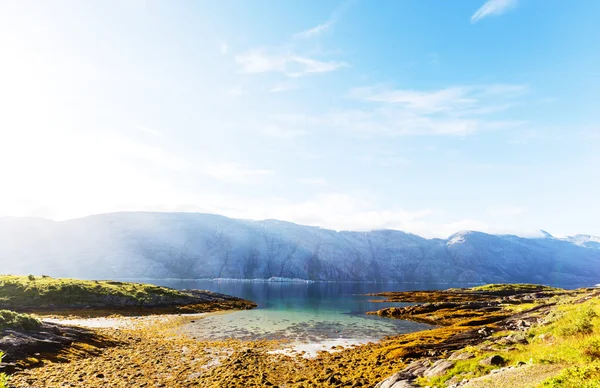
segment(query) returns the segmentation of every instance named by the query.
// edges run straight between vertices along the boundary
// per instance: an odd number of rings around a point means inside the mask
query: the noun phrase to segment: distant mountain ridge
[[[546,233],[541,238],[526,238],[510,235],[493,235],[472,231],[457,232],[447,239],[426,239],[416,235],[394,230],[377,230],[368,232],[336,231],[275,220],[256,221],[232,219],[215,214],[177,213],[122,212],[96,215],[60,222],[36,218],[0,218],[0,273],[23,274],[29,273],[90,278],[208,278],[263,279],[274,277],[330,281],[423,282],[515,282],[593,284],[600,283],[600,237],[585,235],[557,238]]]

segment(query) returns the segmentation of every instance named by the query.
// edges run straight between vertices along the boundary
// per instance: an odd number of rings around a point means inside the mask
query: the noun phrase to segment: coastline
[[[476,288],[468,291],[459,290],[460,298],[491,298],[482,305],[466,300],[450,305],[443,298],[457,298],[457,290],[436,291],[430,297],[438,301],[403,307],[395,317],[403,319],[422,319],[418,315],[432,316],[446,309],[447,316],[442,326],[365,343],[339,342],[325,342],[318,344],[300,344],[285,340],[269,340],[249,341],[232,339],[217,341],[185,335],[176,330],[187,321],[203,319],[210,315],[169,315],[140,317],[113,317],[111,322],[134,322],[117,327],[89,329],[107,341],[95,347],[77,343],[59,354],[59,359],[40,362],[14,374],[10,383],[18,387],[57,387],[66,384],[78,387],[130,386],[199,387],[330,387],[353,386],[357,387],[388,386],[401,382],[398,386],[479,387],[478,380],[523,378],[523,374],[536,384],[557,374],[570,364],[560,360],[553,363],[551,368],[543,366],[543,358],[529,354],[532,342],[526,334],[532,330],[536,339],[545,332],[544,323],[558,306],[576,307],[599,302],[599,289],[564,290],[538,290],[534,288],[515,294],[498,296],[496,290],[481,292]],[[389,298],[424,299],[423,293],[415,292],[389,294]],[[481,320],[481,315],[465,315],[465,309],[475,308],[483,314],[494,313],[497,320]],[[557,340],[552,339],[546,352],[553,350]],[[500,306],[502,310],[488,310]]]

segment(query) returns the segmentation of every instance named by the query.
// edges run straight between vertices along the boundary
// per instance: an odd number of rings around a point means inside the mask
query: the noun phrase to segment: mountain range
[[[291,278],[321,281],[427,282],[469,282],[478,283],[501,282],[522,282],[589,285],[600,283],[600,238],[587,235],[557,238],[545,232],[539,238],[525,238],[512,235],[494,235],[473,231],[458,232],[446,239],[429,239],[396,230],[376,230],[367,232],[337,231],[274,220],[254,221],[233,219],[213,214],[179,213],[123,212],[97,215],[63,221],[53,221],[45,219],[0,217],[0,274],[40,274],[89,278],[213,278],[246,279]]]

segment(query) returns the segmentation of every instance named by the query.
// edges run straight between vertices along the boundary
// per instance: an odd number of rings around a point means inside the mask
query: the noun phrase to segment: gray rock
[[[398,372],[375,385],[375,388],[390,388],[397,382],[401,380],[402,372]]]
[[[374,388],[392,388],[413,387],[411,381],[424,375],[422,374],[431,367],[432,361],[426,358],[412,362],[402,370],[385,379],[377,384]]]
[[[390,388],[409,388],[420,387],[417,385],[412,383],[411,381],[407,380],[401,380],[394,383],[394,385]]]
[[[474,358],[475,356],[471,353],[469,352],[457,351],[453,353],[448,358],[448,360],[464,360]]]
[[[514,333],[509,335],[505,337],[500,338],[497,342],[501,344],[507,345],[516,344],[524,344],[528,343],[527,338],[523,335],[523,331],[518,333]]]
[[[445,383],[447,387],[456,387],[461,386],[458,384],[461,384],[464,379],[465,378],[461,375],[455,375]]]
[[[429,368],[424,372],[423,376],[426,377],[433,377],[440,376],[444,375],[447,371],[453,367],[454,367],[454,363],[452,361],[444,360],[438,360]]]
[[[432,365],[432,361],[429,359],[418,360],[413,362],[403,369],[401,372],[404,379],[412,379],[423,376],[425,371]]]

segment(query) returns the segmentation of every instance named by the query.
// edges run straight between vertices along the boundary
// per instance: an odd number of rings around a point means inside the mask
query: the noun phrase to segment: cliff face
[[[23,274],[33,273],[60,276],[122,278],[262,278],[279,277],[315,280],[441,282],[526,282],[595,284],[600,282],[600,249],[592,236],[558,239],[548,235],[543,238],[524,238],[508,235],[490,235],[478,232],[460,232],[446,239],[428,239],[398,231],[388,230],[365,232],[339,232],[274,220],[260,221],[235,220],[216,215],[184,213],[112,213],[59,222],[38,219],[16,218],[0,218],[0,261],[2,273]]]

